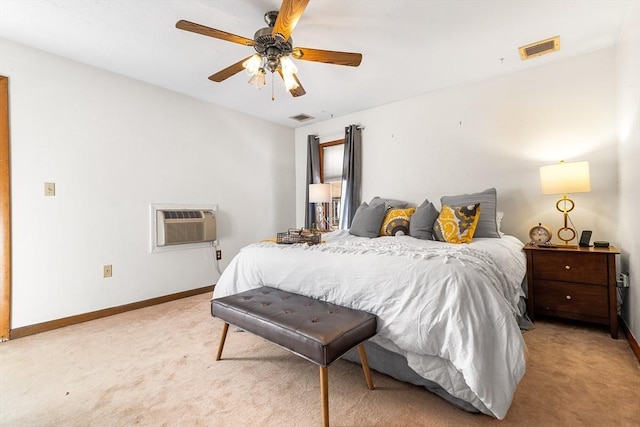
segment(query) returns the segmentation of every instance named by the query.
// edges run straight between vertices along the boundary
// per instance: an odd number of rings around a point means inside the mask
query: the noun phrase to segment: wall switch
[[[47,182],[45,182],[44,187],[44,195],[47,196],[55,196],[55,183]]]
[[[103,278],[107,278],[112,277],[112,265],[104,265],[103,268]]]
[[[222,251],[220,250],[216,250],[216,260],[221,260],[222,258]]]

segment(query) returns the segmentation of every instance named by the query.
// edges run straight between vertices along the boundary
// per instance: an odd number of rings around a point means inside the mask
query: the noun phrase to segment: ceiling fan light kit
[[[248,83],[259,89],[266,84],[265,71],[278,72],[284,81],[285,87],[294,97],[301,96],[306,93],[297,76],[298,69],[291,58],[302,60],[357,67],[362,59],[361,53],[341,52],[297,47],[293,48],[293,42],[291,34],[310,0],[283,0],[280,10],[267,12],[263,17],[268,26],[260,29],[254,34],[253,40],[223,31],[211,28],[183,20],[177,22],[176,27],[183,30],[192,32],[247,46],[253,46],[257,54],[242,60],[210,76],[209,79],[215,82],[221,82],[244,69],[251,77]]]

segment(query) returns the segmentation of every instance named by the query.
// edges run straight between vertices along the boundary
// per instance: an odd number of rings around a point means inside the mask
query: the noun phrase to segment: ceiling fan
[[[305,95],[305,91],[296,75],[297,69],[291,58],[338,65],[357,67],[361,62],[363,56],[359,53],[355,53],[315,49],[300,47],[294,47],[291,35],[298,21],[304,12],[309,0],[283,0],[280,10],[268,12],[264,15],[264,19],[268,26],[257,31],[252,39],[247,38],[184,20],[177,21],[176,28],[248,46],[254,47],[256,54],[241,60],[209,77],[213,82],[221,82],[243,70],[252,76],[249,82],[258,88],[266,84],[265,79],[265,71],[278,72],[283,79],[287,90],[295,97]]]

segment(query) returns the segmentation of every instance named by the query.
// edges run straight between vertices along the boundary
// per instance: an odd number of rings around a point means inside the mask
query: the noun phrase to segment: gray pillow
[[[398,200],[378,197],[377,195],[370,201],[369,205],[372,206],[380,204],[384,204],[387,209],[391,207],[402,209],[409,207],[409,203]]]
[[[426,199],[421,205],[417,207],[410,220],[409,228],[411,236],[419,239],[428,240],[434,240],[433,232],[434,230],[434,224],[439,215],[438,211],[432,203]]]
[[[442,206],[446,205],[455,206],[465,206],[480,203],[480,217],[473,237],[500,238],[499,232],[496,219],[497,205],[497,192],[495,188],[490,188],[478,193],[466,194],[451,196],[442,196],[440,200]]]
[[[352,221],[349,233],[356,236],[372,238],[378,237],[382,222],[386,212],[386,208],[384,202],[370,207],[366,202],[359,206]]]

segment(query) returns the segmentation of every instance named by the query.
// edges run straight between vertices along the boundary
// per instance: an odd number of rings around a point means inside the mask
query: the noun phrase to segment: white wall
[[[217,280],[211,248],[185,250],[155,254],[149,253],[149,203],[219,204],[218,236],[223,255],[222,268],[241,247],[294,224],[294,130],[263,121],[127,78],[0,39],[0,74],[9,76],[12,188],[13,247],[12,328],[24,326],[214,284]],[[43,182],[56,182],[56,197],[44,197]],[[102,265],[113,264],[113,278],[102,279]]]
[[[619,231],[622,254],[621,270],[630,274],[630,286],[625,297],[623,309],[623,317],[637,341],[640,341],[640,245],[637,214],[640,210],[640,14],[640,2],[633,2],[619,45],[617,53],[618,132],[619,144],[619,179],[620,199],[617,209],[619,213]]]
[[[610,48],[490,80],[444,90],[296,129],[296,219],[298,226],[304,223],[306,135],[317,134],[323,140],[334,139],[344,133],[344,126],[353,123],[363,125],[363,202],[376,195],[401,199],[420,204],[426,196],[438,206],[441,195],[480,191],[495,186],[498,192],[498,209],[505,212],[503,230],[526,242],[530,227],[540,222],[557,230],[562,224],[562,215],[554,208],[558,195],[540,195],[538,167],[564,160],[569,161],[586,160],[590,162],[592,192],[571,195],[577,206],[571,217],[578,231],[585,229],[593,230],[593,239],[619,243],[615,211],[618,201],[617,178],[617,154],[615,118],[615,48]]]

